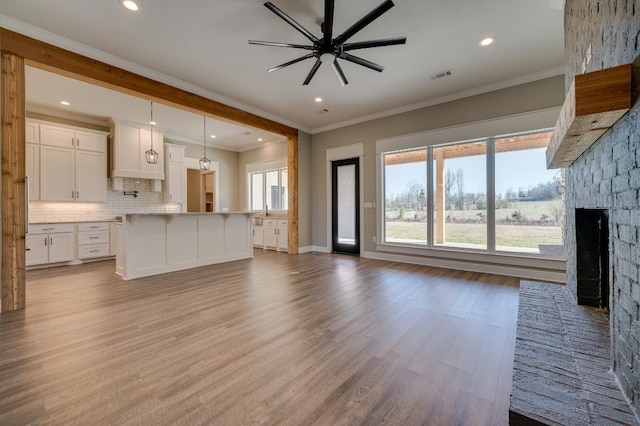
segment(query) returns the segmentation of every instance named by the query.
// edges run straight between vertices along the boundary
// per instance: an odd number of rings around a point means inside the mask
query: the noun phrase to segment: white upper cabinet
[[[185,203],[186,197],[186,168],[184,164],[184,155],[185,147],[177,145],[165,144],[167,154],[166,158],[165,191],[165,202],[170,203]]]
[[[106,201],[107,191],[107,140],[108,134],[104,132],[61,125],[33,120],[27,120],[27,140],[38,140],[39,135],[40,146],[27,142],[27,173],[30,177],[30,200],[101,202]],[[39,182],[39,191],[35,183]]]
[[[40,173],[40,148],[38,143],[26,143],[26,175],[29,179],[28,183],[29,187],[29,201],[35,201],[40,199],[39,187]]]
[[[40,124],[40,143],[43,145],[47,145],[68,148],[74,148],[74,141],[75,133],[74,129],[52,125]]]
[[[43,145],[41,148],[41,171],[40,175],[41,179],[41,199],[45,201],[75,201],[75,164],[74,157],[75,151],[71,149],[54,146],[47,146]]]
[[[153,133],[153,149],[160,155],[157,164],[150,164],[146,162],[145,152],[151,148],[151,134],[149,128],[145,128],[137,125],[119,120],[118,121],[112,120],[111,125],[112,144],[111,155],[112,177],[123,177],[164,180],[164,158],[163,133],[156,130]]]
[[[40,140],[40,135],[39,124],[35,122],[27,120],[26,122],[25,143],[39,144]]]

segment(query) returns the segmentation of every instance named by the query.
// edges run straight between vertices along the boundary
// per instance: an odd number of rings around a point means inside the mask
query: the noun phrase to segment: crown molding
[[[315,128],[310,131],[312,135],[366,122],[391,116],[416,110],[448,102],[507,88],[555,76],[564,74],[564,64],[537,72],[481,86],[471,89],[458,92],[448,95],[429,99],[413,104],[403,106],[332,124]]]

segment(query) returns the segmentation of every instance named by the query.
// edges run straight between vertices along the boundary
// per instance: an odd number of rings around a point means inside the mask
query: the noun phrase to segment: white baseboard
[[[313,246],[307,246],[303,247],[299,247],[298,249],[298,253],[301,254],[308,253],[313,251]]]
[[[436,267],[451,269],[508,276],[541,281],[546,281],[566,283],[566,273],[540,269],[533,269],[514,266],[509,266],[495,265],[472,262],[440,259],[375,252],[365,252],[363,257],[372,259]]]
[[[313,252],[326,253],[330,253],[328,247],[318,246],[312,246],[312,250]]]

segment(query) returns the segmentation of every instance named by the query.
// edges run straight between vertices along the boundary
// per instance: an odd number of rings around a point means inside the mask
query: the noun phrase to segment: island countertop
[[[204,216],[219,216],[238,215],[253,216],[256,212],[240,211],[228,211],[224,212],[177,212],[155,213],[147,213],[143,212],[139,213],[127,213],[123,215],[125,220],[131,223],[135,222],[137,218],[144,217],[164,217],[168,219],[168,220],[172,220],[177,217]]]

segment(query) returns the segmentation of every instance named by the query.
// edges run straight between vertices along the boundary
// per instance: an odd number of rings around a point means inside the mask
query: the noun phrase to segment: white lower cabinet
[[[109,223],[103,222],[98,223],[82,223],[78,224],[78,259],[87,259],[101,257],[110,256],[110,230]]]
[[[29,233],[26,238],[26,243],[29,249],[26,254],[26,266],[65,262],[74,260],[75,233],[73,224],[63,224],[61,225],[30,225],[29,229]]]
[[[278,242],[277,249],[280,251],[288,251],[288,220],[278,220],[277,230],[278,232]]]
[[[254,225],[253,228],[253,243],[254,247],[257,247],[262,248],[264,245],[264,230],[263,226],[258,226]]]
[[[280,251],[288,251],[288,220],[284,219],[263,219],[264,233],[263,231],[264,239],[264,248],[273,249]]]

